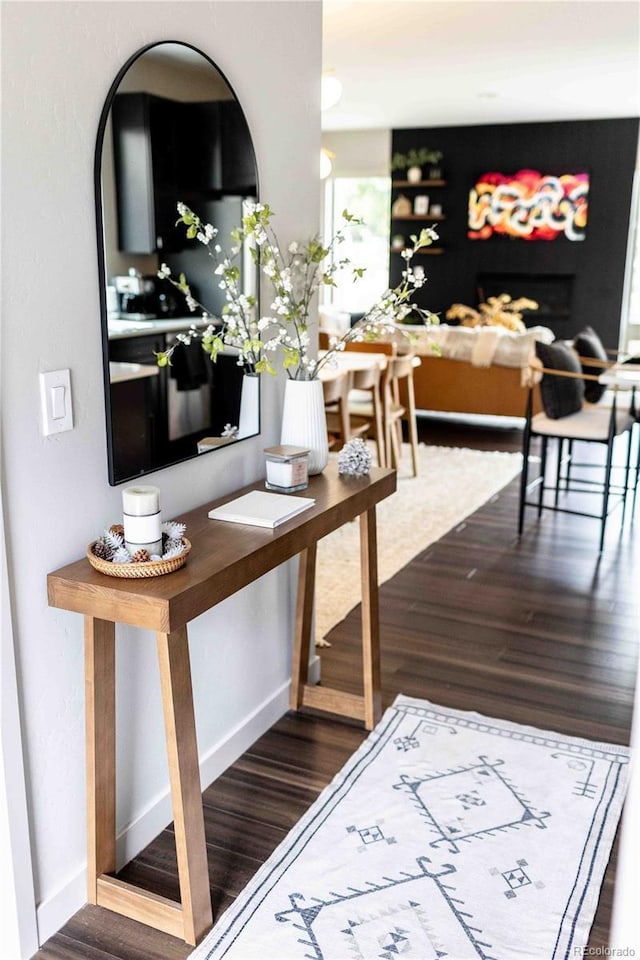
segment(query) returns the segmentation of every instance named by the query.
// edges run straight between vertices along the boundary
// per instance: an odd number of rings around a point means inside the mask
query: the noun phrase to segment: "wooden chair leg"
[[[401,461],[401,448],[398,442],[397,429],[397,424],[392,424],[390,430],[390,441],[388,453],[388,461],[390,466],[398,471]]]
[[[413,376],[407,377],[407,390],[408,404],[407,408],[408,416],[408,428],[412,460],[413,476],[417,477],[419,472],[418,461],[418,437],[416,417],[415,396],[413,380]]]
[[[373,401],[374,417],[376,436],[376,446],[378,461],[378,465],[383,468],[387,465],[385,445],[385,429],[382,405],[379,393],[376,388],[373,393]]]

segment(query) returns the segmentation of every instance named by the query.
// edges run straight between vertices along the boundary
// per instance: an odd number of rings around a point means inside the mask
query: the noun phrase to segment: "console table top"
[[[302,551],[345,523],[374,507],[396,490],[396,471],[373,467],[369,475],[361,477],[339,475],[335,464],[331,463],[322,474],[310,478],[309,487],[299,495],[316,499],[314,506],[274,529],[210,520],[207,515],[210,509],[254,489],[264,489],[264,480],[259,481],[200,506],[174,519],[185,523],[192,546],[186,565],[173,573],[152,578],[132,579],[110,577],[95,570],[85,557],[48,574],[48,605],[102,619],[170,633]]]

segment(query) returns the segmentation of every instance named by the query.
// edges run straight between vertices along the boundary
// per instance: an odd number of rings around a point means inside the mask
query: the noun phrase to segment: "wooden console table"
[[[195,944],[212,925],[212,916],[188,645],[187,623],[296,555],[300,554],[290,708],[312,707],[359,719],[371,730],[381,714],[377,564],[375,505],[396,490],[396,471],[374,468],[368,477],[340,477],[334,464],[313,479],[302,495],[315,498],[315,506],[273,530],[209,520],[208,510],[249,490],[264,488],[261,481],[182,515],[192,547],[186,566],[171,574],[149,579],[110,578],[93,569],[86,557],[48,575],[48,599],[51,606],[84,614],[86,724],[88,900]],[[123,623],[156,631],[172,798],[181,903],[153,894],[116,878],[115,623]],[[316,551],[318,540],[359,516],[362,596],[363,696],[307,684],[314,592]]]

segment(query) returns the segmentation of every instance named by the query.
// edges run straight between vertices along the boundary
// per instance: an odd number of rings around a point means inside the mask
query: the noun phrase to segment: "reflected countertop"
[[[193,325],[203,329],[211,322],[194,316],[165,319],[153,318],[141,318],[136,315],[109,315],[108,320],[108,333],[109,339],[120,339],[135,336],[154,335],[160,333],[173,333],[187,330]]]
[[[157,365],[152,365],[123,362],[113,362],[109,362],[110,383],[118,383],[150,377],[157,376],[159,372]]]

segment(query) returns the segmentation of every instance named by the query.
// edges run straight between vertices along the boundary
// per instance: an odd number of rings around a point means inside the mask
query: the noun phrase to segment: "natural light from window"
[[[354,284],[351,272],[345,271],[336,275],[337,286],[324,288],[323,305],[337,311],[343,311],[353,314],[365,312],[389,286],[389,253],[390,235],[389,218],[391,183],[389,177],[344,178],[337,177],[325,180],[325,192],[324,231],[326,244],[342,223],[342,212],[346,209],[349,213],[363,219],[363,225],[350,227],[346,232],[345,242],[339,245],[335,255],[340,259],[348,258],[352,265],[366,268],[364,276]]]

